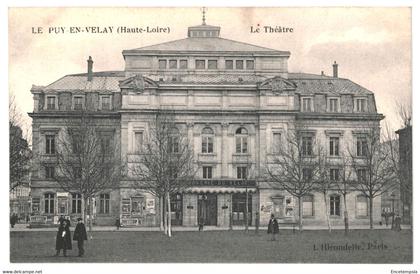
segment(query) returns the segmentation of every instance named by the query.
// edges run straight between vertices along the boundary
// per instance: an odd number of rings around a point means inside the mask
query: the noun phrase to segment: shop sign
[[[57,197],[68,197],[69,193],[67,192],[57,192]]]
[[[193,186],[211,186],[230,187],[256,187],[256,181],[254,180],[194,180],[193,182]]]

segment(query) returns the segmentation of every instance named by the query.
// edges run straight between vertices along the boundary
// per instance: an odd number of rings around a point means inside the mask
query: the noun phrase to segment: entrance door
[[[233,194],[232,197],[232,221],[233,225],[245,225],[246,221],[246,211],[247,213],[246,202],[247,198],[245,193],[242,193],[238,194]],[[251,225],[252,221],[252,196],[249,192],[248,195],[248,224]]]
[[[171,224],[174,225],[182,225],[182,195],[180,194],[176,194],[171,196]]]
[[[214,226],[217,225],[217,195],[215,194],[202,194],[198,195],[198,221],[200,224],[200,219],[204,219],[204,225],[210,225]]]

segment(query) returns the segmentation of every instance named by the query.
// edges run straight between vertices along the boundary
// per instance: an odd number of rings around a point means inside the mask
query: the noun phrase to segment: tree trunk
[[[343,194],[344,206],[344,219],[345,233],[347,236],[349,228],[348,218],[347,203],[346,198],[346,194]]]
[[[370,225],[370,229],[373,229],[373,197],[369,197],[369,215]]]
[[[324,198],[325,211],[326,217],[329,233],[331,233],[331,225],[328,209],[327,198],[327,194],[324,190],[323,194]]]
[[[298,216],[299,214],[299,231],[302,232],[303,230],[303,222],[302,217],[303,213],[302,202],[302,198],[300,195],[298,198],[299,207],[298,208],[299,212]]]
[[[93,212],[92,197],[90,197],[88,198],[89,204],[88,202],[89,210],[89,232],[92,232],[92,218]]]
[[[168,191],[167,196],[167,201],[168,217],[168,229],[167,227],[168,233],[168,237],[171,237],[172,236],[171,227],[171,212],[170,195]]]
[[[249,229],[248,224],[249,226],[248,214],[249,210],[248,205],[248,192],[246,188],[246,204],[245,211],[246,209],[245,222],[245,230],[247,233]]]
[[[164,199],[161,195],[161,197],[159,197],[159,201],[160,217],[160,231],[164,231]]]
[[[86,211],[87,199],[84,194],[81,194],[81,211],[82,215],[83,223],[86,224]]]
[[[167,216],[166,199],[166,193],[164,193],[162,199],[162,207],[163,213],[162,217],[163,221],[164,234],[167,235],[168,231],[168,225],[167,227],[168,221]]]

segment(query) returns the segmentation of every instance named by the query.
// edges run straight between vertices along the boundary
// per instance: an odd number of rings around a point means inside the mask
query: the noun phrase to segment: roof
[[[246,43],[227,39],[218,37],[190,37],[184,39],[176,40],[159,44],[123,51],[123,54],[130,52],[137,51],[176,51],[211,52],[243,52],[258,53],[279,54],[289,56],[291,52],[287,51],[280,51]]]
[[[69,91],[75,90],[80,91],[103,91],[120,92],[119,81],[127,79],[124,71],[104,71],[93,73],[92,81],[87,81],[87,73],[73,74],[67,75],[63,77],[43,88],[44,91],[49,92],[64,90]],[[347,79],[341,78],[335,78],[328,76],[303,73],[289,73],[288,80],[296,83],[296,93],[303,94],[325,93],[332,94],[358,94],[363,95],[372,94],[372,92],[365,88]],[[228,74],[198,74],[172,75],[163,76],[156,74],[149,74],[144,76],[156,82],[160,82],[163,77],[163,84],[188,84],[225,85],[255,85],[271,78],[266,76],[250,74]]]
[[[42,89],[47,92],[50,91],[57,91],[64,90],[69,91],[73,90],[94,91],[119,91],[119,81],[125,79],[125,75],[124,71],[107,71],[103,72],[97,72],[93,73],[92,81],[87,81],[87,73],[73,74],[67,75],[50,84]]]

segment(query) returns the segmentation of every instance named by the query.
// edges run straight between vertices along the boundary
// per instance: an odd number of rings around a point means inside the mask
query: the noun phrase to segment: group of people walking
[[[59,220],[59,226],[58,231],[56,237],[56,252],[55,256],[59,256],[62,249],[63,251],[63,256],[66,257],[67,255],[67,250],[72,250],[72,240],[71,236],[70,225],[71,225],[70,220],[64,218],[62,215]],[[73,238],[74,241],[77,241],[78,251],[78,256],[81,257],[83,256],[85,251],[84,248],[84,241],[87,240],[87,235],[85,226],[82,221],[82,218],[77,218],[78,222],[74,231]]]

